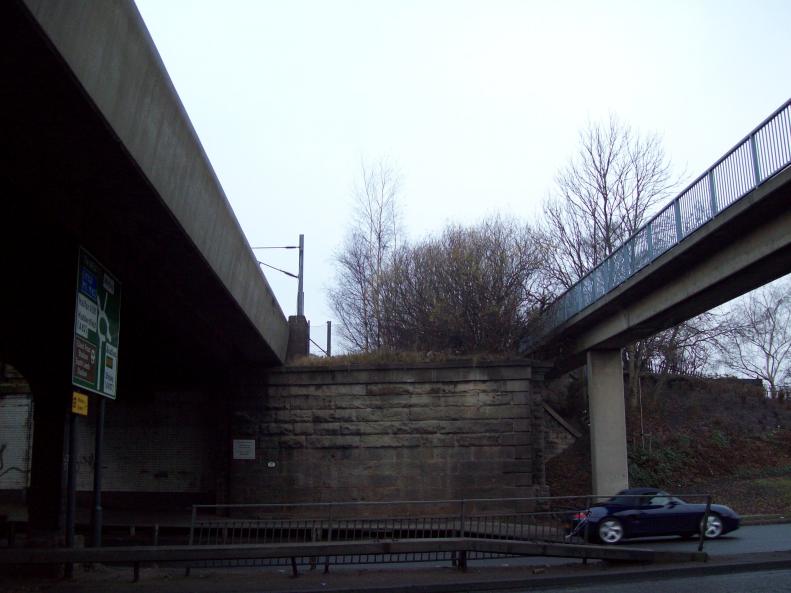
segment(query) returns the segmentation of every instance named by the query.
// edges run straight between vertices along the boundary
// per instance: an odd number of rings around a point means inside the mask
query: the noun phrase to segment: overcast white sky
[[[578,131],[590,120],[604,119],[611,112],[641,131],[659,133],[677,170],[696,177],[791,95],[791,3],[786,0],[709,1],[464,1],[135,0],[229,200],[252,246],[296,244],[300,233],[306,234],[305,311],[314,326],[333,318],[324,290],[333,281],[332,253],[340,246],[350,217],[352,192],[363,160],[390,159],[402,176],[404,224],[413,239],[442,228],[448,221],[471,223],[498,211],[534,221],[544,198],[552,191],[554,174],[575,150]],[[286,315],[296,313],[296,281],[271,270],[265,272]],[[296,251],[257,252],[268,263],[297,272]],[[313,338],[323,344],[324,330],[316,326]]]

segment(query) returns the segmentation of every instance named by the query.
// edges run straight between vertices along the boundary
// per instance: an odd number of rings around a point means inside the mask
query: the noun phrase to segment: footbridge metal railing
[[[628,239],[606,259],[553,302],[537,321],[527,348],[535,347],[549,333],[620,285],[724,210],[791,164],[791,99],[766,119]]]

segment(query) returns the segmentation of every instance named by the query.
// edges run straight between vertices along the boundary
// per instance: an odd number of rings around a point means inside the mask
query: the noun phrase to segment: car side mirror
[[[677,506],[678,502],[674,500],[670,500],[666,506],[673,507]]]

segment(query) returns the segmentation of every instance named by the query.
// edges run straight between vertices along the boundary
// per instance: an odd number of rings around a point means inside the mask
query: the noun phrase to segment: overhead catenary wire
[[[284,270],[271,265],[266,263],[259,260],[257,260],[257,263],[280,272],[294,278],[299,279],[299,276]]]
[[[299,271],[298,276],[265,263],[259,261],[259,263],[297,279],[298,281],[297,304],[297,316],[304,316],[304,292],[303,288],[304,274],[304,234],[299,234],[299,245],[271,246],[251,246],[251,250],[262,249],[299,249]]]

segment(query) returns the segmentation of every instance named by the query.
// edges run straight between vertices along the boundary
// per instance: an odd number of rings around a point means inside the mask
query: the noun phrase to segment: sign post
[[[93,534],[93,546],[101,546],[103,515],[101,503],[101,491],[102,445],[106,399],[116,399],[119,355],[121,284],[115,277],[84,249],[80,248],[78,260],[73,350],[72,383],[75,387],[95,393],[99,398],[96,417],[94,462],[94,506],[92,512]],[[71,512],[67,514],[67,535],[74,531],[74,484],[70,484],[68,495]],[[74,429],[75,414],[73,412],[70,425]],[[70,463],[76,452],[70,447]]]
[[[75,525],[76,503],[76,458],[78,454],[78,441],[76,437],[76,425],[77,414],[73,412],[69,414],[69,425],[68,445],[69,453],[67,469],[67,495],[66,518],[66,547],[73,548],[75,544]],[[64,567],[65,576],[70,579],[73,575],[73,571],[74,567],[73,563],[66,563]]]
[[[92,541],[94,547],[100,547],[102,543],[103,509],[101,503],[101,484],[102,474],[101,469],[105,408],[106,398],[100,398],[97,410],[97,414],[95,432],[95,447],[94,456],[95,460],[94,473],[94,506],[92,514],[92,518],[93,536]]]

